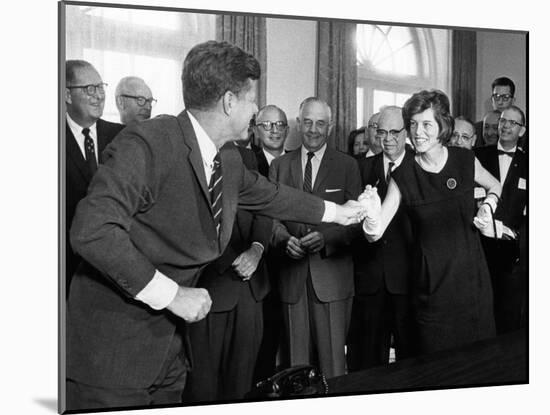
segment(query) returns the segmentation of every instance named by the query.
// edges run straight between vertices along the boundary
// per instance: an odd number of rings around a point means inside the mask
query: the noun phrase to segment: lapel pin
[[[446,183],[448,189],[453,190],[455,189],[457,185],[457,181],[453,178],[449,178]]]

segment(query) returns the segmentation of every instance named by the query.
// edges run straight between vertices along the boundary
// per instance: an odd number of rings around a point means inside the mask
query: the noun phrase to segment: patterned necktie
[[[388,170],[386,176],[386,183],[390,183],[389,182],[391,178],[391,174],[393,167],[395,163],[393,162],[389,162]]]
[[[314,155],[314,152],[308,152],[307,155],[308,158],[305,169],[303,187],[303,191],[311,193],[312,191],[312,165],[311,160]]]
[[[222,215],[222,181],[223,177],[219,152],[215,156],[213,163],[213,169],[209,185],[209,189],[211,200],[212,211],[216,228],[216,230],[219,237],[220,232],[221,221]]]
[[[90,128],[85,128],[81,131],[85,138],[84,143],[86,163],[92,176],[97,170],[97,163],[95,153],[95,148],[93,140],[90,135]]]
[[[516,152],[511,151],[497,150],[498,155],[506,155],[512,158],[514,157],[515,153]]]

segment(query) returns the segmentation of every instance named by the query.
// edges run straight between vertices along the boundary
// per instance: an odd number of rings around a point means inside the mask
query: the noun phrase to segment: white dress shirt
[[[510,167],[512,161],[512,157],[505,155],[498,155],[499,163],[500,181],[501,185],[503,185]],[[501,144],[498,140],[497,146],[497,150],[506,151],[506,152],[515,153],[518,147],[516,146],[509,150],[505,150]]]
[[[84,145],[85,137],[83,133],[82,134],[83,127],[78,124],[72,119],[68,113],[66,113],[66,119],[70,129],[74,136],[81,152],[85,160],[86,158],[85,147]],[[90,131],[89,134],[92,139],[94,143],[94,152],[96,160],[99,164],[98,155],[98,149],[97,130],[96,123],[95,123],[89,127],[88,127]]]
[[[389,167],[389,163],[392,161],[385,155],[387,154],[383,154],[384,175],[384,177],[387,177]],[[403,151],[403,152],[394,162],[393,160],[394,165],[392,171],[394,171],[401,164],[403,160],[405,155],[405,151]]]
[[[317,174],[323,157],[327,147],[326,142],[321,148],[314,152],[314,156],[311,159],[312,171],[312,175],[311,188],[313,189]],[[301,149],[301,155],[302,175],[302,179],[304,178],[305,170],[308,158],[307,154],[309,151],[302,144]]]

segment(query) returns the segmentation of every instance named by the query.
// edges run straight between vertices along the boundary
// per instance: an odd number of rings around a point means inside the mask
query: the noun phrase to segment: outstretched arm
[[[365,208],[367,212],[367,216],[363,223],[363,231],[368,241],[371,242],[377,241],[384,233],[389,224],[395,215],[401,202],[401,193],[393,178],[389,182],[387,194],[383,203],[380,202],[380,198],[375,187],[367,185],[364,192],[360,195],[359,200]]]

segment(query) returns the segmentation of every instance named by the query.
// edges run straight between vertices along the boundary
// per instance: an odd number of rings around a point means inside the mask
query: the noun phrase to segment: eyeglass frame
[[[148,103],[153,107],[158,102],[156,98],[150,97],[152,98],[147,98],[143,96],[136,96],[125,94],[121,94],[118,96],[122,97],[135,99],[138,105],[138,106],[143,107]],[[139,102],[142,101],[142,103]]]
[[[271,131],[274,125],[277,131],[282,131],[286,128],[288,127],[288,123],[286,123],[283,121],[278,121],[274,122],[270,121],[264,121],[260,122],[256,122],[254,125],[259,127],[260,126],[262,127],[264,131]],[[268,129],[266,126],[267,124],[269,127]]]
[[[84,89],[87,95],[90,96],[95,96],[98,90],[100,94],[105,95],[105,87],[109,85],[108,84],[103,82],[102,83],[94,84],[81,85],[71,86],[66,86],[66,88],[70,90],[73,89]],[[90,88],[93,88],[92,92],[90,92]]]
[[[515,97],[511,94],[499,94],[495,93],[491,95],[491,98],[496,101],[502,99],[503,102],[508,102]]]
[[[392,129],[388,131],[389,130],[380,129],[376,129],[376,136],[380,136],[383,139],[390,135],[392,138],[397,139],[399,134],[406,128],[404,127],[403,126],[400,130]]]
[[[461,134],[457,131],[454,131],[451,136],[451,137],[455,138],[459,138],[463,141],[469,141],[473,139],[476,134],[475,133],[470,136],[470,135],[465,134]]]
[[[499,118],[498,123],[499,125],[502,124],[505,126],[510,125],[513,127],[517,127],[515,126],[521,127],[519,128],[526,126],[514,120],[510,120],[505,118]]]

